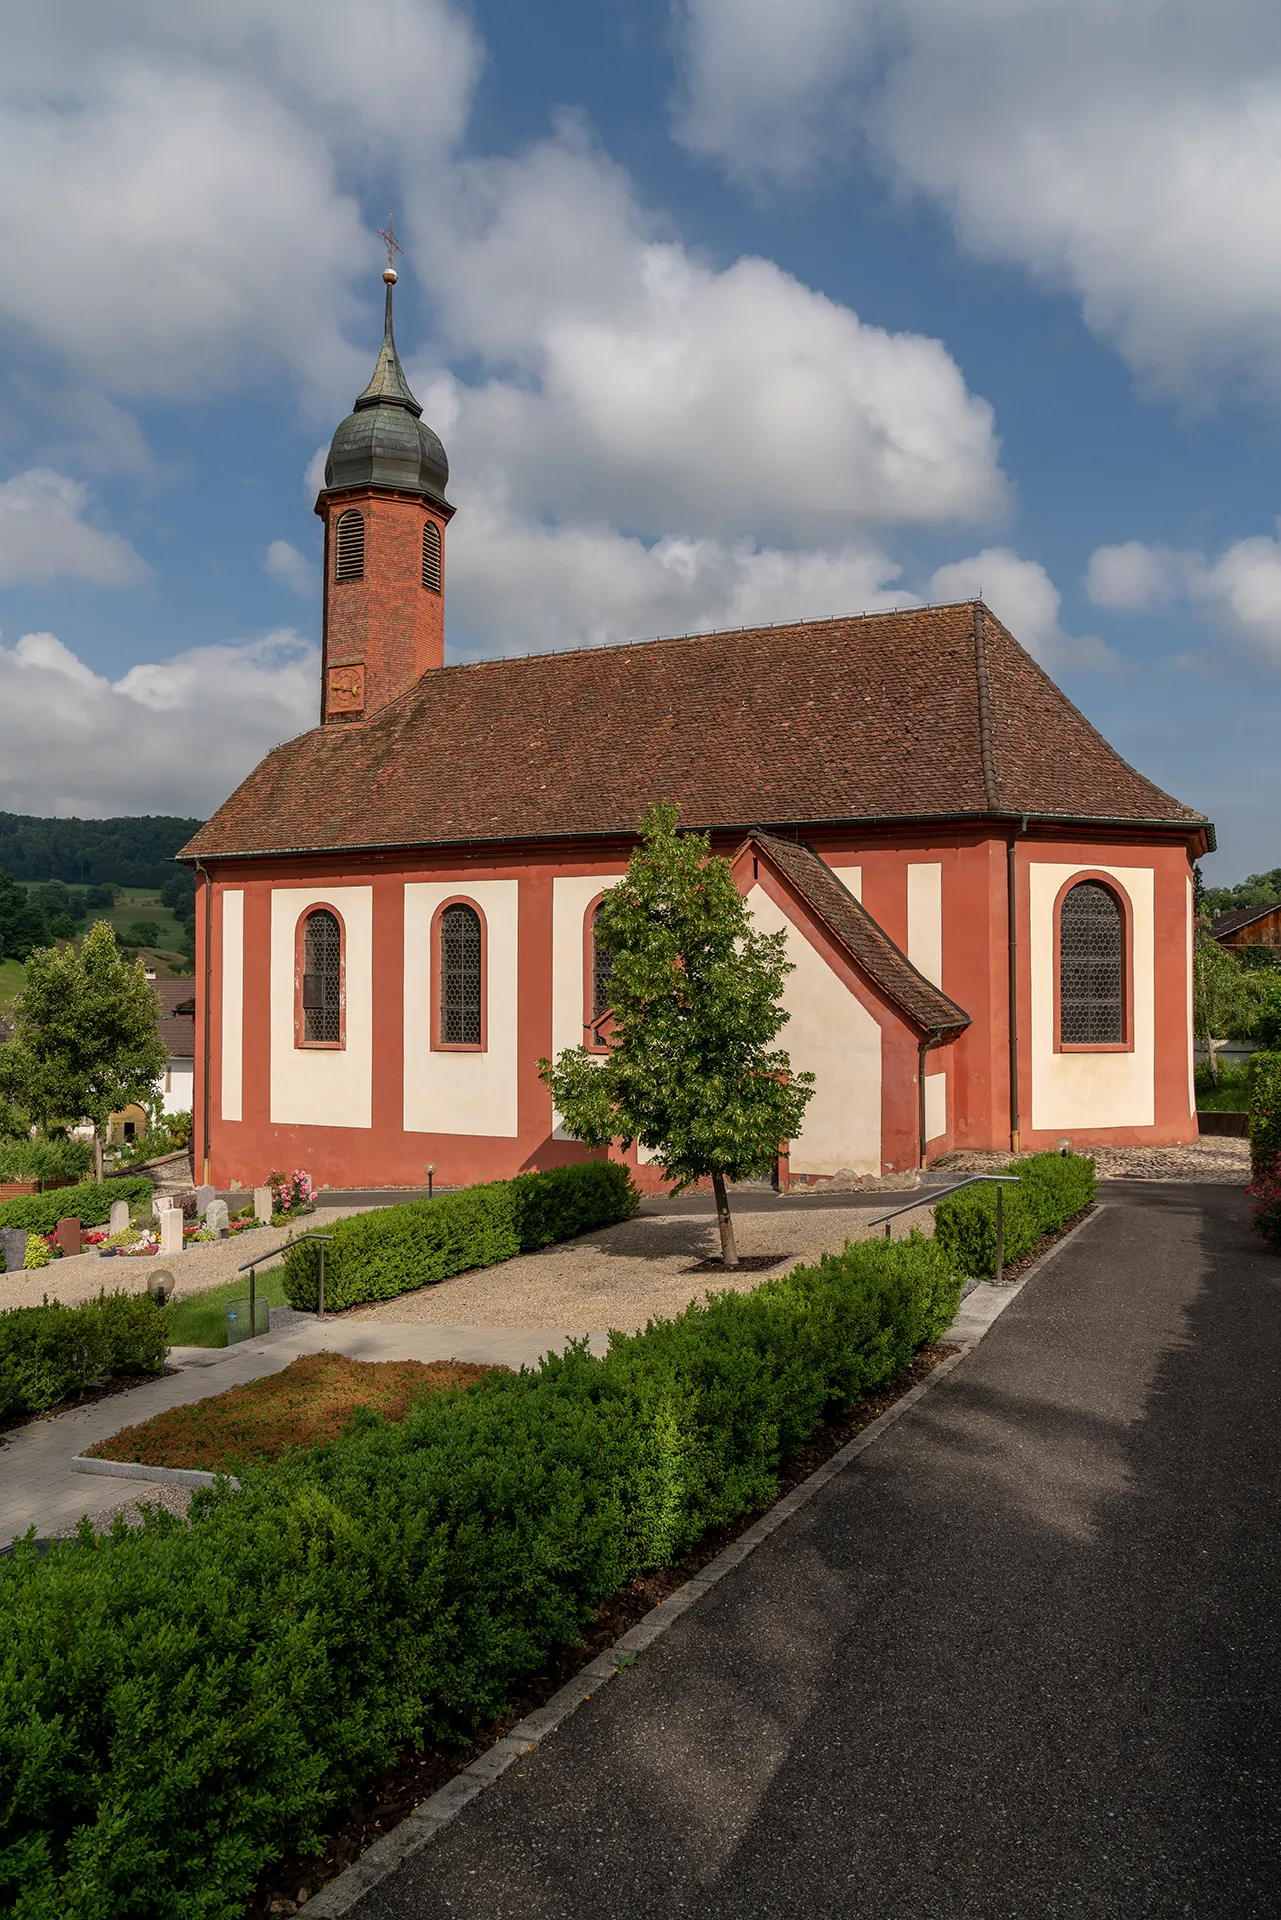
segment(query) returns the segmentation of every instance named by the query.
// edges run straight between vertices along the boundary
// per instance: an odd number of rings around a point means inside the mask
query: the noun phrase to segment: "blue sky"
[[[677,5],[451,5],[448,0],[228,0],[211,19],[152,0],[52,0],[16,24],[0,90],[0,164],[16,186],[0,216],[0,807],[36,812],[209,811],[268,747],[314,719],[319,603],[313,462],[373,365],[381,313],[379,225],[393,208],[405,247],[396,308],[401,357],[453,464],[446,622],[457,659],[982,593],[1116,746],[1150,776],[1219,822],[1218,883],[1281,861],[1276,742],[1281,711],[1281,416],[1281,16],[1258,0],[1188,8],[1170,0],[791,0],[679,0]]]

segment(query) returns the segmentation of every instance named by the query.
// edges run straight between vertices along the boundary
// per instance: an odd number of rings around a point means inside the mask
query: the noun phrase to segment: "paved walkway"
[[[817,1920],[1129,1920],[1180,1915],[1242,1920],[1276,1914],[1281,1826],[1275,1777],[1281,1720],[1281,1568],[1277,1516],[1281,1342],[1281,1264],[1248,1236],[1239,1190],[1164,1186],[1119,1195],[1016,1299],[980,1346],[910,1413],[625,1672],[353,1911],[353,1920],[584,1919]]]
[[[16,1430],[0,1448],[0,1549],[34,1525],[41,1537],[51,1537],[71,1527],[84,1513],[99,1518],[156,1492],[155,1483],[72,1471],[70,1459],[97,1441],[174,1406],[192,1403],[284,1368],[304,1352],[331,1351],[366,1360],[415,1359],[427,1361],[445,1358],[512,1366],[534,1365],[550,1350],[562,1351],[571,1335],[555,1329],[503,1329],[450,1326],[386,1327],[328,1318],[323,1323],[308,1319],[282,1334],[215,1351],[185,1349],[195,1364],[179,1372],[46,1421],[36,1421]],[[592,1337],[593,1351],[604,1352],[608,1336],[599,1332]]]

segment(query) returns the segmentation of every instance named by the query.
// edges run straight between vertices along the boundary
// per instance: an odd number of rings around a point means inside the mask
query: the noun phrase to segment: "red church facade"
[[[1191,1053],[1192,860],[1213,843],[1210,824],[1121,761],[982,603],[461,666],[443,666],[446,457],[404,382],[391,334],[388,328],[374,379],[336,435],[318,508],[326,527],[322,725],[271,753],[185,850],[198,873],[196,1152],[207,1179],[249,1187],[286,1164],[334,1187],[421,1185],[427,1165],[449,1186],[582,1157],[557,1124],[537,1063],[598,1034],[591,919],[603,891],[623,874],[645,808],[667,799],[728,858],[760,924],[784,932],[793,964],[781,1043],[817,1083],[801,1138],[783,1146],[793,1179],[901,1172],[950,1149],[1183,1142],[1196,1136]]]

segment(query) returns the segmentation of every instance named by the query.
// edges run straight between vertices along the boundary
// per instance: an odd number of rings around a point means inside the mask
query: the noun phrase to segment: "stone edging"
[[[219,1476],[207,1470],[173,1468],[77,1455],[70,1462],[72,1470],[79,1473],[199,1488],[216,1486]],[[233,1489],[239,1490],[239,1483],[234,1476],[224,1476]]]
[[[968,1356],[989,1327],[984,1328],[774,1505],[762,1517],[558,1691],[471,1764],[456,1774],[312,1897],[307,1904],[308,1920],[340,1920],[367,1894],[424,1847],[515,1762],[525,1757],[595,1692],[632,1664],[636,1656],[664,1635],[679,1617],[755,1551]],[[993,1318],[1106,1207],[1097,1204],[1015,1281],[1000,1289],[1001,1301]]]

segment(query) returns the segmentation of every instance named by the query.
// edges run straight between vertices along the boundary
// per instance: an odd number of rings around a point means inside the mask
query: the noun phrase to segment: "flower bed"
[[[430,1393],[477,1384],[491,1369],[457,1361],[420,1362],[416,1361],[364,1362],[339,1354],[316,1353],[300,1356],[284,1370],[190,1405],[173,1408],[85,1449],[90,1457],[162,1466],[232,1472],[247,1464],[276,1461],[287,1448],[329,1444],[341,1438],[359,1412],[373,1413],[393,1422],[404,1418],[415,1401]]]
[[[407,1745],[455,1739],[501,1711],[515,1682],[575,1638],[600,1601],[646,1570],[675,1562],[702,1536],[764,1506],[776,1493],[782,1466],[832,1414],[901,1375],[914,1351],[933,1342],[953,1318],[960,1286],[941,1248],[915,1235],[907,1241],[861,1243],[745,1294],[724,1293],[636,1336],[616,1336],[604,1361],[578,1347],[535,1372],[491,1373],[472,1390],[417,1400],[399,1423],[364,1414],[338,1442],[240,1472],[241,1488],[197,1492],[190,1527],[164,1516],[101,1540],[94,1551],[37,1554],[32,1544],[0,1567],[0,1774],[11,1786],[0,1808],[0,1906],[20,1898],[30,1913],[234,1916],[270,1859],[315,1848],[327,1823]]]

